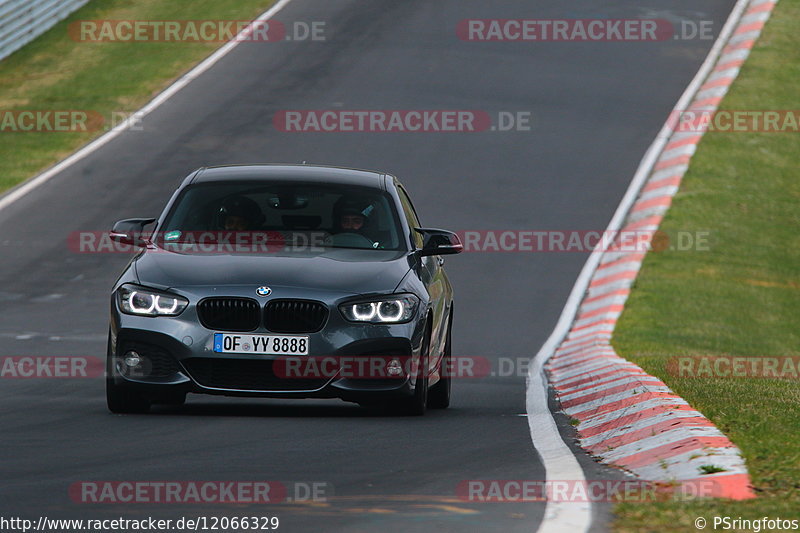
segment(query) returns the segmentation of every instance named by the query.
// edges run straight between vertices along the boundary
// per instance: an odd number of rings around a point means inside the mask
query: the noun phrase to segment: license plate
[[[277,335],[273,336],[215,333],[213,350],[217,353],[238,354],[283,355],[308,355],[308,336],[285,336]]]

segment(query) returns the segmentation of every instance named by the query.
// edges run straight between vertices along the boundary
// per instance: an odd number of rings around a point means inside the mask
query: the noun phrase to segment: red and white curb
[[[702,482],[708,496],[742,499],[754,497],[746,466],[738,448],[710,421],[672,391],[660,380],[618,356],[609,342],[644,257],[644,253],[614,250],[613,245],[607,250],[594,252],[602,254],[595,265],[569,330],[556,347],[545,367],[565,413],[578,421],[577,429],[581,446],[606,463],[624,468],[645,480],[681,484]],[[625,215],[621,231],[655,232],[671,204],[703,133],[698,131],[676,132],[670,129],[660,145],[658,154],[641,184],[635,201]],[[777,0],[740,1],[741,16],[719,51],[716,61],[696,88],[687,107],[676,107],[676,111],[713,112],[721,102],[753,47]]]

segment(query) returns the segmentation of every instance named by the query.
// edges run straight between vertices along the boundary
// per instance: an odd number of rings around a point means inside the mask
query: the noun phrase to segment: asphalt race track
[[[656,18],[712,21],[716,37],[733,5],[733,0],[598,1],[361,0],[293,0],[276,18],[282,21],[325,21],[325,42],[244,43],[144,120],[141,131],[127,132],[0,213],[0,356],[86,355],[101,358],[105,355],[109,288],[129,257],[123,254],[79,254],[66,245],[72,232],[107,230],[117,218],[157,215],[178,183],[196,167],[226,163],[307,162],[386,170],[400,177],[411,192],[424,225],[455,230],[602,230],[610,219],[646,149],[713,44],[713,40],[669,40],[661,42],[464,42],[455,35],[458,22],[470,18]],[[525,412],[525,370],[514,375],[455,380],[453,407],[418,418],[392,417],[338,401],[276,401],[191,396],[185,408],[156,408],[151,415],[114,416],[106,410],[102,379],[0,379],[0,423],[3,458],[0,462],[0,515],[97,518],[177,518],[190,515],[279,516],[282,531],[504,531],[534,531],[543,518],[544,503],[484,503],[459,500],[455,489],[464,479],[544,480],[544,470],[531,443]],[[456,293],[454,355],[530,359],[552,331],[586,253],[466,253],[446,259]],[[295,502],[271,505],[79,504],[67,492],[76,481],[278,480],[288,487],[315,482],[325,484],[328,502]],[[273,127],[275,113],[292,110],[482,110],[497,120],[498,112],[531,112],[530,131],[379,133],[284,133]],[[588,479],[619,477],[580,455]],[[611,506],[595,505],[595,530],[604,530]],[[570,441],[570,425],[558,417],[565,438]]]

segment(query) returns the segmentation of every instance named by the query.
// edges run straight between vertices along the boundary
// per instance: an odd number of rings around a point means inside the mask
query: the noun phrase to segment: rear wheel
[[[427,406],[432,409],[444,409],[449,407],[450,403],[452,382],[451,343],[452,319],[451,313],[446,339],[444,352],[441,363],[440,370],[440,379],[435,385],[431,387],[428,395]]]

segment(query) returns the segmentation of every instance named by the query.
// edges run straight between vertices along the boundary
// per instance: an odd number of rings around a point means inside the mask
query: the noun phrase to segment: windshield
[[[160,244],[196,243],[209,238],[229,240],[232,233],[239,239],[244,235],[251,237],[248,242],[282,243],[287,248],[300,244],[324,247],[391,250],[405,250],[401,237],[399,218],[387,193],[369,188],[324,184],[229,182],[192,184],[180,194],[170,210],[154,241]]]

